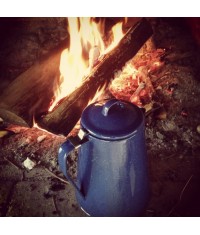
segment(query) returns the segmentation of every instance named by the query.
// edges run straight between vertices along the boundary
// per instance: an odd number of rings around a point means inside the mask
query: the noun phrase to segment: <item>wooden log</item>
[[[68,40],[67,38],[64,40],[55,48],[49,53],[45,56],[39,60],[31,67],[26,71],[17,77],[8,87],[5,91],[1,92],[0,101],[0,116],[6,121],[11,123],[20,125],[25,126],[33,126],[33,116],[37,116],[48,110],[49,105],[54,95],[55,86],[59,84],[60,72],[59,73],[60,57],[62,52],[68,45]]]
[[[140,21],[128,31],[115,48],[103,57],[99,64],[95,67],[93,69],[89,75],[85,79],[81,86],[74,91],[70,96],[66,97],[55,107],[53,111],[44,116],[37,121],[42,128],[46,129],[51,132],[58,134],[62,134],[67,135],[73,128],[79,119],[83,110],[87,105],[89,101],[94,95],[99,87],[110,81],[113,77],[115,72],[119,70],[124,66],[126,62],[133,58],[138,51],[152,34],[153,32],[150,23],[144,18]]]

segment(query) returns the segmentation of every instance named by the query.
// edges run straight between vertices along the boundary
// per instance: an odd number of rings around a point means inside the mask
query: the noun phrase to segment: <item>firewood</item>
[[[121,69],[125,64],[128,61],[133,58],[139,50],[147,40],[151,36],[153,32],[150,23],[145,19],[143,19],[134,26],[128,30],[117,46],[100,60],[99,64],[95,66],[91,72],[84,80],[80,87],[78,88],[68,96],[63,99],[53,110],[53,111],[43,116],[39,119],[37,121],[40,126],[49,131],[58,134],[62,134],[67,135],[73,128],[79,119],[83,110],[87,105],[89,101],[95,94],[98,89],[105,84],[110,82],[114,75],[114,73]]]
[[[59,83],[60,74],[59,69],[60,60],[60,56],[64,48],[68,47],[68,40],[66,39],[61,42],[60,44],[44,57],[42,58],[26,71],[17,77],[3,92],[1,90],[0,103],[0,117],[4,119],[4,121],[24,126],[33,126],[33,116],[42,115],[40,114],[48,110],[49,104],[51,100],[54,95],[55,86]]]

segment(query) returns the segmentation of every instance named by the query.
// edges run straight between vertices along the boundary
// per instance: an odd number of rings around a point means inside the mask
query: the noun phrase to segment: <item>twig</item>
[[[12,165],[16,168],[21,170],[21,168],[19,167],[7,158],[5,157],[3,158],[6,160]]]
[[[156,107],[151,109],[145,113],[145,117],[146,117],[150,114],[159,109],[163,107],[164,106],[158,106],[160,107]]]
[[[53,176],[61,181],[66,184],[69,184],[69,182],[59,177],[52,172],[46,168],[43,168]]]
[[[179,201],[181,201],[182,197],[183,194],[186,188],[191,180],[193,176],[192,174],[186,183],[180,194]]]
[[[53,195],[53,200],[54,206],[59,217],[60,215],[61,217],[60,212],[60,211],[57,205],[56,201],[56,197],[57,196]]]
[[[190,177],[183,188],[180,194],[179,199],[179,200],[173,207],[169,212],[167,216],[169,216],[171,214],[181,201],[183,194],[186,188],[191,180],[193,176],[192,174]]]
[[[175,156],[177,154],[175,153],[173,154],[170,155],[170,156],[162,158],[161,160],[166,160],[171,158]]]

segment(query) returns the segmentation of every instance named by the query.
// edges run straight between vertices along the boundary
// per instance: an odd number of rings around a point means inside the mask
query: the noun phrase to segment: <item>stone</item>
[[[30,171],[25,171],[24,174],[24,180],[29,181],[48,181],[52,176],[51,174],[46,171],[43,167],[37,166]]]
[[[162,183],[162,184],[154,181],[154,182],[151,183],[152,196],[149,203],[147,210],[150,209],[155,212],[154,216],[169,216],[169,214],[172,208],[175,206],[176,202],[178,199],[181,191],[184,186],[184,183],[182,182],[172,182],[166,181]],[[170,198],[170,200],[166,200],[165,197],[167,194],[167,198]],[[165,192],[165,194],[162,193]]]
[[[14,192],[8,209],[7,216],[28,217],[47,217],[58,216],[57,210],[56,210],[53,199],[52,197],[46,198],[45,199],[46,186],[50,186],[48,182],[32,182],[32,183],[24,181],[25,182],[19,182],[16,184]]]
[[[0,181],[0,216],[6,216],[8,204],[9,196],[13,187],[13,182],[9,181]]]
[[[47,136],[48,135],[40,135],[42,136],[38,136],[37,141],[37,143],[39,143],[43,141]]]
[[[26,169],[31,170],[35,167],[36,163],[31,160],[27,157],[25,161],[23,162],[23,166],[24,165]]]
[[[175,131],[176,129],[176,125],[174,121],[165,120],[167,121],[163,121],[162,126],[165,131]]]
[[[55,198],[55,202],[57,206],[58,211],[60,216],[64,216],[71,217],[69,216],[78,217],[82,217],[87,216],[81,209],[78,204],[76,200],[74,187],[70,185],[67,185],[64,190],[57,191]]]
[[[197,131],[200,135],[200,125],[198,125],[197,127]]]
[[[1,160],[0,163],[0,182],[1,180],[10,181],[18,181],[22,180],[23,176],[23,171],[19,168],[13,164],[12,164],[6,160]]]
[[[159,139],[163,140],[164,138],[164,137],[160,132],[156,132],[156,135]]]

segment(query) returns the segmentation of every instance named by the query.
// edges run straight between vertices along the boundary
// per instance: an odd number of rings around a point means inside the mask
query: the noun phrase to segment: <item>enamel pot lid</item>
[[[104,102],[98,102],[91,104],[83,111],[81,119],[81,127],[86,130],[91,135],[98,138],[108,140],[115,140],[124,139],[129,137],[133,135],[143,122],[144,120],[144,116],[142,110],[132,103],[115,99]]]

